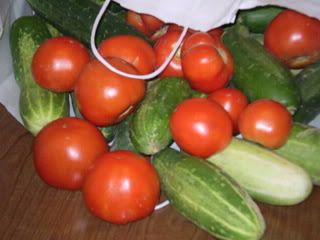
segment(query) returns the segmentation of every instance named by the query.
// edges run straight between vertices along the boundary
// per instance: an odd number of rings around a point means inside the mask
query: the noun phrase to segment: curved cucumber
[[[153,163],[159,174],[162,189],[169,200],[176,210],[195,224],[212,235],[222,239],[247,240],[260,239],[264,232],[265,228],[265,223],[262,215],[259,209],[246,192],[230,177],[213,164],[201,159],[183,153],[167,147],[166,149],[156,154],[153,159]]]
[[[222,151],[209,157],[207,160],[212,163],[218,166],[240,183],[241,186],[245,188],[254,199],[263,202],[276,205],[293,205],[301,202],[309,196],[312,190],[312,184],[309,174],[300,167],[268,149],[241,139],[233,138],[230,144]]]

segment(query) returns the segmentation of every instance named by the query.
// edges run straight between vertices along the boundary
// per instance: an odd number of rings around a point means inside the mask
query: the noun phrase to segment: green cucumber
[[[311,177],[313,184],[320,186],[320,129],[315,127],[299,123],[294,123],[291,133],[287,141],[284,145],[279,148],[274,150],[278,154],[284,157],[305,169]]]
[[[240,24],[236,24],[227,28],[226,28],[222,37],[224,43],[231,53],[233,57],[235,68],[234,76],[231,80],[231,84],[245,93],[250,101],[254,101],[258,99],[265,98],[272,99],[281,103],[293,114],[299,106],[300,98],[298,89],[293,79],[292,73],[270,54],[267,51],[257,40],[250,36],[248,29],[244,26]]]
[[[162,190],[174,208],[181,214],[198,226],[212,235],[221,239],[247,240],[260,239],[265,230],[265,224],[264,219],[258,207],[244,189],[239,186],[238,183],[216,166],[202,159],[194,157],[167,147],[166,149],[154,155],[152,161],[160,177],[161,185]]]
[[[283,157],[270,150],[258,145],[241,139],[233,138],[230,144],[222,151],[207,158],[208,161],[218,166],[237,181],[244,188],[245,188],[254,199],[265,203],[277,205],[292,205],[300,203],[308,197],[312,190],[312,184],[311,179],[307,172],[302,168]]]
[[[100,6],[91,1],[75,0],[26,0],[35,12],[35,13],[43,17],[63,33],[74,37],[81,41],[88,46],[90,46],[90,37],[93,24],[100,10]],[[122,34],[129,34],[138,36],[150,42],[148,38],[126,22],[122,17],[108,11],[106,11],[100,22],[96,35],[96,43],[99,44],[102,40],[113,35]]]
[[[298,110],[293,117],[294,117],[294,121],[304,123],[306,124],[313,120],[320,112],[320,62],[315,63],[306,67],[296,75],[294,79],[298,86],[300,92],[301,98],[301,103]]]
[[[146,96],[141,102],[139,107],[133,115],[130,127],[130,132],[129,132],[131,140],[135,148],[141,153],[149,155],[154,154],[168,146],[173,141],[169,127],[169,121],[171,113],[180,102],[191,96],[192,91],[188,83],[185,79],[176,77],[168,77],[154,80],[149,84]]]

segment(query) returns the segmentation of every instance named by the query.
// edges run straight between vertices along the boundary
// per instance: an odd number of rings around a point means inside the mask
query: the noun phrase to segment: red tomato
[[[120,150],[109,152],[99,157],[88,174],[85,181],[83,189],[83,196],[87,206],[93,214],[109,222],[117,224],[124,224],[144,218],[152,213],[160,197],[160,183],[159,178],[155,169],[149,161],[143,157],[133,152],[126,150]]]
[[[61,36],[55,37],[49,39],[39,46],[32,59],[32,72],[35,80],[41,87],[58,92],[63,92],[72,91],[76,80],[83,68],[90,60],[90,55],[88,49],[77,40],[67,36]]]
[[[196,32],[186,39],[183,44],[181,52],[181,60],[184,77],[187,79],[193,89],[206,93],[210,93],[213,91],[226,86],[231,78],[233,73],[233,58],[229,52],[218,38],[211,37],[208,33],[200,32]]]
[[[248,105],[243,111],[240,116],[239,121],[239,128],[240,132],[244,138],[258,143],[269,148],[277,148],[285,143],[290,133],[292,126],[292,119],[290,114],[288,110],[281,104],[273,100],[267,99],[261,99],[253,102]]]
[[[111,37],[110,37],[101,42],[99,46],[99,53],[104,57],[116,57],[121,59],[131,64],[137,69],[140,74],[147,74],[152,72],[155,68],[156,62],[156,58],[155,53],[152,47],[144,40],[136,36],[130,35],[116,35]]]
[[[233,88],[223,88],[215,91],[208,95],[208,99],[212,100],[216,102],[222,106],[229,114],[233,122],[233,133],[236,134],[238,133],[238,120],[241,113],[245,108],[248,104],[248,100],[245,94],[241,91],[237,89]]]
[[[290,68],[301,68],[320,60],[320,22],[317,18],[312,18],[292,10],[287,9],[284,10],[273,19],[266,29],[264,36],[264,46],[276,57]]]
[[[79,108],[80,113],[88,120],[96,125],[105,126],[114,124],[122,120],[132,112],[145,95],[146,85],[145,81],[125,77],[114,73],[97,60],[93,59],[83,70],[75,86],[75,98]],[[111,64],[118,69],[131,74],[137,74],[137,72],[133,66],[126,62],[118,58],[106,58]]]
[[[220,39],[224,31],[224,29],[222,28],[215,28],[210,30],[209,29],[208,33],[211,37],[215,38]]]
[[[108,151],[108,146],[106,141],[101,132],[93,125],[83,119],[70,117],[65,117],[56,120],[46,125],[37,135],[34,141],[33,148],[33,155],[35,167],[40,177],[48,184],[54,187],[69,190],[77,190],[81,188],[89,168],[97,157]]]
[[[164,22],[154,16],[146,14],[140,14],[136,12],[129,10],[128,10],[126,15],[126,19],[127,23],[128,23],[147,36],[150,36],[163,26]]]
[[[200,157],[207,157],[221,150],[228,145],[231,140],[232,134],[232,122],[227,112],[217,103],[206,98],[191,98],[180,103],[172,114],[170,120],[170,129],[174,140],[179,147],[184,151],[192,155]]]

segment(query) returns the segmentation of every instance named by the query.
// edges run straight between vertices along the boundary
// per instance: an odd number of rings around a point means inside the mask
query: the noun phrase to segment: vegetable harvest
[[[92,24],[101,4],[99,1],[87,0],[49,1],[27,0],[35,12],[35,16],[19,17],[11,27],[10,38],[15,78],[21,90],[20,112],[26,128],[36,137],[33,147],[36,170],[45,183],[55,188],[82,192],[84,202],[90,212],[105,221],[116,224],[125,224],[143,219],[153,213],[162,193],[177,211],[200,228],[219,239],[261,239],[267,227],[263,215],[255,201],[281,206],[293,205],[303,202],[320,182],[319,156],[320,152],[320,129],[307,124],[320,112],[319,92],[311,91],[320,87],[318,79],[319,63],[301,68],[301,73],[294,76],[289,66],[283,64],[281,59],[270,53],[266,46],[254,38],[259,33],[262,40],[265,28],[271,29],[273,20],[286,9],[268,8],[242,12],[235,24],[211,30],[206,33],[189,30],[180,48],[165,71],[148,81],[125,77],[111,71],[98,61],[88,48]],[[154,71],[168,54],[181,30],[180,26],[164,22],[152,16],[141,15],[117,6],[119,12],[108,9],[96,34],[99,53],[114,67],[131,74],[146,74]],[[52,56],[60,56],[55,65],[43,74],[45,60]],[[79,45],[78,51],[65,44],[58,43],[59,39],[68,40]],[[59,68],[65,61],[72,71],[72,76],[68,75]],[[54,48],[43,48],[47,42],[54,42]],[[69,113],[69,96],[72,102],[70,107],[75,116]],[[316,47],[312,56],[317,56],[320,50]],[[143,23],[131,16],[143,17]],[[83,60],[81,64],[75,65],[78,60]],[[256,17],[260,22],[251,21]],[[43,49],[43,54],[36,53]]]

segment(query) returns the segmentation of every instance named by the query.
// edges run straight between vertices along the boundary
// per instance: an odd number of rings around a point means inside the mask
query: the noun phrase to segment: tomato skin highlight
[[[127,150],[116,150],[118,151],[109,152],[99,157],[88,174],[82,191],[84,200],[87,206],[93,214],[106,221],[116,224],[126,224],[144,218],[152,213],[160,197],[160,182],[156,171],[150,162],[142,156]]]
[[[253,102],[248,105],[242,112],[239,118],[239,128],[240,132],[244,138],[251,141],[256,142],[264,146],[272,149],[277,148],[283,145],[286,141],[290,133],[292,126],[292,119],[291,115],[287,109],[281,104],[273,100],[267,99],[261,99]]]
[[[231,140],[232,134],[232,122],[227,112],[218,104],[206,98],[191,98],[180,103],[172,114],[170,120],[170,129],[174,140],[182,150],[192,155],[200,157],[207,157],[221,150],[228,145]]]
[[[39,132],[34,141],[33,146],[33,157],[36,170],[39,176],[49,185],[58,188],[68,190],[77,190],[81,188],[89,168],[96,158],[109,150],[107,142],[99,130],[93,125],[82,119],[74,117],[63,117],[65,118],[58,119],[48,124]]]

